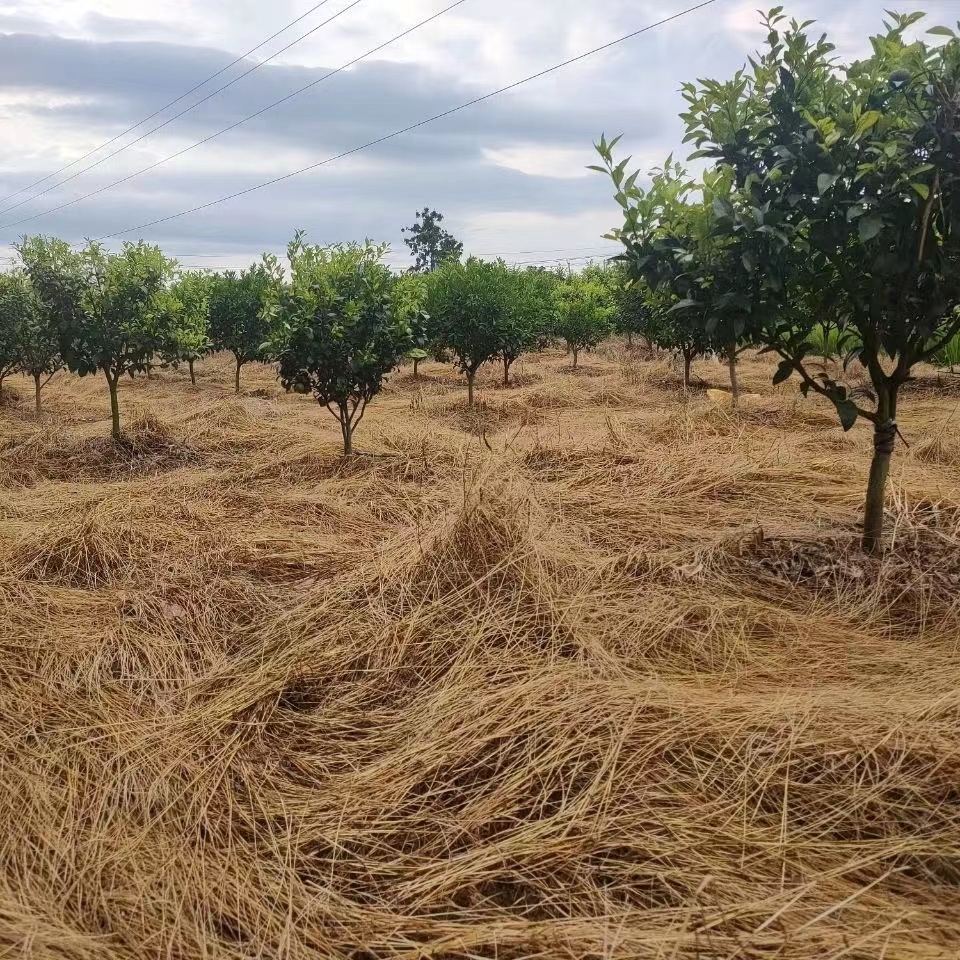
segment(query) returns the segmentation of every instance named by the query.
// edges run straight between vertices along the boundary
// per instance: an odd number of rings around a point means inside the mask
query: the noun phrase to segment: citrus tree
[[[165,362],[176,368],[186,363],[192,385],[196,383],[194,363],[209,352],[213,345],[209,332],[210,276],[200,272],[185,272],[180,274],[166,290],[162,301],[163,307],[170,315],[169,339],[163,344],[160,353]]]
[[[310,394],[339,421],[343,440],[344,456],[353,453],[353,434],[371,400],[381,391],[387,374],[397,366],[417,338],[410,313],[396,310],[392,296],[395,279],[382,260],[389,247],[371,243],[338,245],[327,247],[309,245],[299,233],[288,247],[291,283],[275,291],[271,312],[275,322],[271,353],[278,359],[280,379],[285,389]]]
[[[803,391],[821,395],[833,403],[845,430],[862,418],[873,426],[874,448],[865,503],[863,547],[872,553],[881,546],[886,482],[898,432],[897,416],[901,390],[917,364],[935,357],[960,330],[960,81],[960,37],[945,26],[929,31],[937,42],[905,38],[923,14],[891,15],[882,33],[871,38],[871,56],[851,64],[839,64],[827,39],[809,39],[806,24],[787,22],[777,8],[767,15],[768,47],[730,81],[687,84],[685,122],[698,153],[734,175],[739,192],[725,213],[723,229],[743,246],[743,274],[763,320],[763,342],[781,358],[775,381],[798,377]],[[858,391],[810,365],[818,317],[827,317],[837,329],[846,364],[857,358],[867,371],[873,389]]]
[[[553,274],[545,270],[533,269],[521,271],[509,268],[499,262],[495,266],[501,275],[505,298],[497,320],[498,355],[503,365],[504,376],[503,381],[504,386],[510,386],[510,369],[519,357],[542,346],[555,322],[553,293],[556,281]]]
[[[555,318],[553,328],[554,333],[565,341],[573,358],[572,369],[577,370],[580,351],[584,349],[591,349],[612,334],[615,310],[610,293],[606,286],[595,279],[573,274],[557,285],[554,298]]]
[[[241,371],[244,364],[267,359],[264,347],[270,336],[270,326],[265,307],[279,282],[276,262],[270,257],[240,272],[228,271],[212,275],[209,283],[208,302],[209,335],[214,349],[232,352],[235,362],[235,393],[240,393]]]
[[[0,397],[2,397],[3,383],[7,376],[18,368],[21,358],[20,349],[17,335],[19,319],[24,306],[25,291],[19,276],[9,273],[2,273],[0,277]]]
[[[25,239],[17,249],[41,303],[55,319],[61,355],[68,368],[81,376],[101,372],[109,388],[113,437],[121,437],[118,392],[118,381],[123,374],[146,370],[152,358],[169,336],[170,317],[161,308],[160,297],[174,270],[176,262],[165,257],[159,247],[138,243],[125,243],[119,253],[109,253],[99,243],[91,242],[81,251],[75,251],[62,241],[38,237]]]
[[[471,258],[466,263],[447,261],[430,274],[425,305],[427,316],[427,330],[435,352],[452,356],[454,364],[467,376],[468,404],[473,407],[475,375],[483,364],[497,357],[503,348],[503,318],[507,315],[513,284],[509,269],[503,264]]]
[[[27,274],[20,271],[0,276],[0,328],[4,346],[16,369],[32,378],[35,385],[35,407],[38,415],[42,408],[41,391],[57,372],[64,368],[55,316],[37,295]],[[3,368],[0,364],[0,381],[2,381]]]

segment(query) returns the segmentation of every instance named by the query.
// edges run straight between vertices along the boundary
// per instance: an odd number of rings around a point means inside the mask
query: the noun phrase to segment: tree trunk
[[[690,389],[690,373],[693,356],[685,352],[683,356],[684,362],[684,372],[683,379],[684,393],[689,395]]]
[[[196,384],[196,380],[194,368],[194,359],[188,359],[188,367],[191,384],[195,386]]]
[[[0,375],[0,399],[2,399],[3,395],[3,382],[5,378],[5,375]]]
[[[732,405],[735,410],[738,406],[740,393],[737,372],[737,366],[736,351],[733,347],[728,354],[728,366],[732,392]]]
[[[878,411],[879,421],[874,427],[874,452],[871,465],[866,496],[862,546],[865,553],[877,553],[881,549],[884,523],[885,493],[891,458],[895,445],[897,433],[896,416],[896,394],[891,392],[885,396],[878,391]]]
[[[468,394],[468,407],[474,407],[474,385],[475,371],[466,371]]]
[[[33,375],[35,383],[35,409],[38,417],[41,413],[41,374],[37,373]]]
[[[111,412],[112,422],[112,436],[115,441],[120,439],[121,435],[120,424],[120,418],[118,398],[118,383],[119,375],[113,376],[108,372],[106,376],[110,393]]]
[[[344,450],[344,456],[351,456],[353,452],[352,439],[352,424],[348,413],[345,408],[340,407],[340,419]]]
[[[235,393],[239,395],[240,391],[240,378],[242,362],[238,357],[236,361],[235,378]]]
[[[503,358],[504,370],[504,379],[503,383],[504,387],[509,387],[510,383],[509,374],[511,365],[513,361],[505,357]]]
[[[418,367],[420,360],[415,357],[413,364],[413,375],[415,379],[419,379]]]
[[[633,345],[633,331],[628,329],[627,334],[627,346],[632,349]]]
[[[571,347],[573,358],[572,369],[577,370],[578,366],[579,348],[575,346]]]

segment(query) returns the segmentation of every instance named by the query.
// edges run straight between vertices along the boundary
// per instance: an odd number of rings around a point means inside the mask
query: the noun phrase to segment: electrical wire
[[[195,149],[289,101],[308,90],[352,67],[433,21],[466,2],[468,0],[456,0],[446,7],[362,54],[277,100],[210,135],[183,148],[141,169],[79,197],[73,199],[36,214],[5,224],[0,225],[0,229],[9,229],[55,213],[103,193],[154,169]]]
[[[168,102],[146,117],[140,120],[86,153],[51,173],[0,199],[0,204],[4,204],[9,200],[56,176],[79,163],[125,136],[137,128],[183,100],[209,83],[303,20],[316,10],[325,5],[330,0],[321,0],[301,15],[288,23],[279,30],[173,100]]]
[[[29,197],[1,210],[0,217],[74,180],[151,136],[158,131],[179,119],[270,62],[358,5],[365,0],[353,0],[347,6],[263,60],[259,61],[237,76],[178,113],[158,124],[139,136],[78,171]],[[324,4],[330,0],[323,0]]]
[[[454,107],[333,156],[225,196],[154,220],[101,236],[100,240],[120,237],[187,216],[288,180],[358,153],[450,116],[574,64],[711,5],[717,0],[703,0],[676,13],[519,80],[472,99]]]

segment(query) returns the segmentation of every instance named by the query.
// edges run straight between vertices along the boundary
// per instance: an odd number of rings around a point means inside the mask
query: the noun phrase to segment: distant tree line
[[[29,237],[17,247],[19,265],[0,276],[0,392],[6,375],[17,370],[34,378],[38,413],[43,386],[62,368],[82,376],[101,375],[107,383],[114,439],[122,440],[119,389],[122,378],[149,372],[154,366],[184,367],[195,385],[195,362],[213,351],[229,352],[234,358],[234,389],[240,393],[243,366],[252,362],[276,362],[279,379],[286,390],[310,395],[336,418],[341,428],[345,455],[353,452],[353,432],[390,372],[409,359],[419,376],[419,362],[430,357],[453,363],[465,375],[469,405],[475,404],[475,378],[480,367],[494,360],[502,364],[504,384],[509,385],[512,367],[521,355],[564,340],[576,369],[581,352],[603,341],[616,328],[618,273],[595,267],[580,273],[514,268],[498,260],[460,259],[460,246],[431,230],[429,242],[439,246],[443,255],[426,253],[419,268],[397,275],[384,262],[388,246],[369,242],[317,246],[298,233],[288,246],[286,265],[269,253],[245,270],[220,272],[186,271],[154,245],[130,242],[114,253],[93,242],[78,250],[57,238]]]

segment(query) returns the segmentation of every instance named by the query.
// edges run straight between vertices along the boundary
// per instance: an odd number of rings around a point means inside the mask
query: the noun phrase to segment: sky
[[[765,39],[754,0],[721,0],[602,52],[450,116],[337,160],[331,159],[677,13],[696,0],[465,0],[395,42],[371,51],[449,6],[454,0],[324,0],[247,0],[0,0],[0,267],[19,237],[40,232],[76,243],[94,237],[115,248],[125,239],[155,242],[188,267],[243,267],[267,250],[281,255],[297,228],[318,244],[370,238],[391,243],[390,261],[399,268],[410,263],[402,232],[425,205],[443,212],[446,226],[470,253],[520,263],[581,263],[616,250],[602,235],[618,222],[607,179],[586,169],[600,134],[624,134],[622,149],[644,171],[673,154],[683,159],[680,83],[700,77],[728,78]],[[880,29],[884,8],[927,11],[927,26],[958,22],[960,0],[799,0],[785,5],[788,15],[816,19],[845,59],[866,53],[868,34]],[[209,203],[328,159],[315,169],[221,203]],[[160,109],[220,71],[224,71],[169,109]],[[284,30],[237,64],[239,57]],[[261,109],[261,115],[221,133]],[[310,83],[312,87],[272,106]]]

